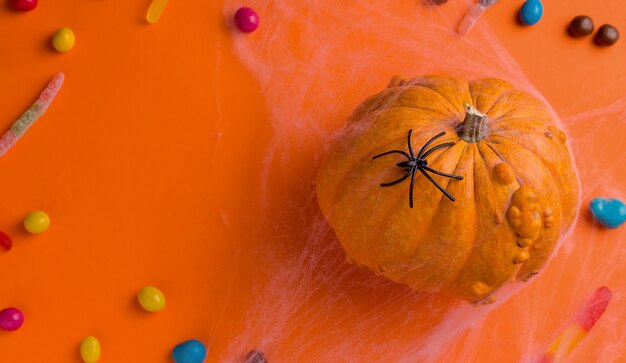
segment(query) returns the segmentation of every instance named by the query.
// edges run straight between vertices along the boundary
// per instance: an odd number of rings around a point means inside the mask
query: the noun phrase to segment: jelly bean
[[[75,33],[69,28],[65,27],[60,29],[53,35],[52,42],[54,48],[59,52],[64,53],[70,51],[74,47],[75,43]]]
[[[164,309],[166,303],[164,295],[158,288],[151,286],[147,286],[142,288],[138,294],[138,300],[141,306],[146,310],[150,312],[158,312]]]
[[[1,231],[0,232],[0,247],[1,247],[8,251],[11,250],[12,246],[12,241],[10,237],[5,233]]]
[[[602,225],[608,228],[616,228],[622,225],[626,220],[626,205],[620,199],[596,198],[590,202],[590,212],[594,219]]]
[[[162,14],[164,9],[168,2],[168,0],[153,0],[148,10],[146,17],[147,22],[153,24],[151,23],[155,23],[159,19]]]
[[[200,341],[196,340],[189,340],[184,342],[177,345],[174,349],[172,355],[173,358],[176,363],[201,363],[205,360],[207,352],[205,347]]]
[[[520,10],[519,17],[520,21],[525,25],[533,25],[537,23],[542,17],[543,13],[543,3],[539,0],[527,0],[522,6]]]
[[[16,308],[11,307],[0,311],[0,329],[9,331],[13,331],[19,329],[22,325],[24,321],[24,316],[21,311]]]
[[[38,1],[36,0],[11,0],[10,3],[11,8],[18,11],[30,11],[36,8]]]
[[[247,7],[243,7],[238,9],[234,16],[236,26],[240,31],[248,33],[255,31],[259,25],[259,17],[255,10]]]
[[[87,336],[82,342],[80,348],[80,353],[82,358],[85,363],[96,363],[100,359],[101,353],[101,347],[98,339],[92,336]]]
[[[49,228],[50,222],[49,216],[45,212],[41,211],[34,211],[29,214],[24,220],[24,226],[27,231],[33,234],[38,234],[44,232]]]

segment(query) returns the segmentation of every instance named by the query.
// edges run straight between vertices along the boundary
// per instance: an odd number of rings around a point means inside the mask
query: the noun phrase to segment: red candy
[[[612,292],[606,287],[602,287],[596,290],[586,303],[585,307],[579,313],[576,319],[577,324],[586,331],[590,331],[591,329],[603,314],[612,298]]]
[[[240,31],[248,33],[255,31],[259,25],[259,17],[255,10],[247,7],[243,7],[238,9],[236,13],[234,18],[235,24]]]
[[[0,247],[3,248],[8,251],[11,250],[12,246],[12,241],[10,237],[5,233],[1,231],[0,232]]]
[[[38,0],[11,0],[10,3],[11,8],[18,11],[30,11],[36,8],[38,3]]]
[[[7,308],[0,311],[0,329],[8,331],[13,331],[19,329],[23,325],[24,321],[24,315],[19,309],[11,307],[12,308]]]

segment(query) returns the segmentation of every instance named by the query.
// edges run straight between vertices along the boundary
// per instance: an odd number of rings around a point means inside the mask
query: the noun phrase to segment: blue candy
[[[520,10],[519,17],[521,22],[526,25],[533,25],[537,23],[542,17],[543,13],[543,3],[539,0],[527,0],[522,6]]]
[[[200,341],[196,340],[189,340],[184,342],[177,345],[174,349],[172,355],[173,358],[176,363],[201,363],[205,360],[207,352],[206,348]]]
[[[626,222],[626,205],[620,199],[596,198],[590,202],[590,211],[595,220],[607,228],[616,228]]]

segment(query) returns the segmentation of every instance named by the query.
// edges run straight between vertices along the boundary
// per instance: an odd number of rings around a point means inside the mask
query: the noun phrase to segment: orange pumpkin
[[[494,292],[508,282],[527,279],[538,273],[553,252],[559,237],[570,228],[576,216],[579,194],[578,183],[564,132],[560,130],[548,109],[540,100],[498,79],[463,80],[449,77],[429,76],[410,80],[394,79],[386,90],[367,99],[351,116],[345,130],[332,146],[320,168],[317,179],[317,196],[320,207],[344,249],[348,260],[364,266],[394,281],[407,284],[417,290],[445,292],[472,302],[492,302]]]

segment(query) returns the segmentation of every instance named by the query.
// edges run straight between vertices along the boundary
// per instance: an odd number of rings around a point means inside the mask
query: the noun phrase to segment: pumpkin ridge
[[[525,126],[535,126],[539,128],[547,129],[547,125],[548,126],[554,125],[551,123],[544,122],[545,120],[538,119],[529,121],[522,118],[508,118],[505,120],[500,119],[489,122],[490,130],[497,134],[501,134],[502,132],[515,131],[519,133],[519,128],[514,125],[514,123],[523,122],[525,123]],[[511,125],[511,128],[505,128],[505,126]]]
[[[489,109],[483,113],[488,115],[499,102],[505,97],[509,95],[514,92],[518,91],[519,90],[513,89],[503,93],[497,98]]]
[[[496,198],[494,189],[492,184],[488,182],[487,185],[489,196],[494,202],[494,210],[492,211],[494,215],[499,217],[503,217],[502,214],[495,210],[495,204]],[[475,160],[479,159],[488,174],[491,171],[489,167],[486,163],[483,154],[478,145],[476,145],[476,152],[478,153],[478,157],[475,156]],[[475,205],[478,205],[476,198],[479,193],[474,193],[474,201]],[[474,180],[476,180],[476,173],[474,173]],[[477,184],[475,182],[475,189]]]
[[[505,122],[523,120],[529,117],[514,117],[508,116],[515,111],[508,111],[500,116],[494,119],[490,119],[490,125],[497,126]],[[553,125],[554,123],[550,117],[544,114],[545,117],[540,118],[535,115],[532,120],[541,120],[535,122],[540,124],[545,127],[546,126]]]
[[[464,109],[462,105],[460,111],[457,107],[457,106],[456,102],[454,102],[437,90],[434,89],[423,84],[417,83],[421,80],[425,80],[428,78],[422,77],[415,80],[416,83],[411,83],[412,86],[418,86],[426,88],[438,94],[450,104],[455,110],[454,114],[458,115],[464,113]],[[471,97],[471,93],[468,93],[468,98],[471,102],[472,98]],[[444,77],[447,79],[453,79],[455,78],[448,77]],[[468,91],[469,89],[469,82],[465,82],[468,84]]]
[[[550,174],[553,178],[552,182],[553,182],[557,185],[553,174],[554,166],[551,165],[548,160],[547,160],[539,153],[535,153],[530,150],[524,146],[519,144],[513,140],[503,135],[498,134],[494,135],[495,141],[504,141],[517,147],[525,149],[531,151],[536,158],[541,161],[541,162],[546,169],[550,171],[549,175]],[[507,145],[500,142],[499,145]]]
[[[431,112],[436,113],[449,118],[450,117],[454,115],[444,113],[439,111],[423,107],[416,107],[404,105],[400,105],[402,106],[397,106],[387,107],[383,110],[375,110],[380,112],[399,108],[407,108],[411,109],[422,110]]]
[[[509,95],[514,92],[519,92],[518,90],[514,89],[510,90],[509,90],[500,95],[491,106],[486,112],[483,112],[483,113],[488,115],[498,103],[498,102],[502,101],[503,98]]]
[[[415,83],[416,84],[411,84],[411,87],[421,87],[425,89],[429,90],[437,94],[450,105],[451,105],[453,110],[450,110],[450,115],[452,116],[457,115],[460,113],[459,112],[454,102],[453,102],[445,96],[440,92],[434,89],[427,86],[421,84]]]
[[[403,86],[395,86],[398,87],[402,87],[402,91],[398,92],[394,95],[386,95],[384,91],[379,93],[377,96],[382,98],[388,96],[390,99],[385,102],[376,103],[375,105],[378,106],[367,110],[365,112],[361,112],[362,114],[375,112],[392,108],[399,107],[405,107],[417,109],[423,109],[428,111],[432,111],[449,117],[454,116],[458,113],[455,105],[439,92],[431,88],[415,83],[410,83]],[[446,107],[448,114],[431,109],[419,107],[412,107],[404,105],[401,106],[387,107],[387,105],[395,103],[402,95],[408,88],[415,88],[424,90],[429,91],[438,96],[444,101],[448,104],[452,106],[452,110]],[[360,110],[356,109],[355,114],[359,111]],[[350,119],[353,119],[352,114]]]
[[[481,112],[481,113],[488,113],[483,110],[486,108],[491,109],[496,103],[499,99],[501,95],[514,89],[514,87],[508,82],[493,78],[483,78],[479,79],[475,79],[468,82],[469,92],[472,98],[473,102],[473,106]],[[507,86],[507,90],[500,93],[500,96],[496,96],[491,105],[487,107],[482,107],[479,109],[478,105],[484,102],[478,102],[485,98],[484,91],[485,83],[490,83],[493,82],[504,84]],[[488,96],[493,98],[490,94]],[[483,87],[483,89],[480,88]]]

